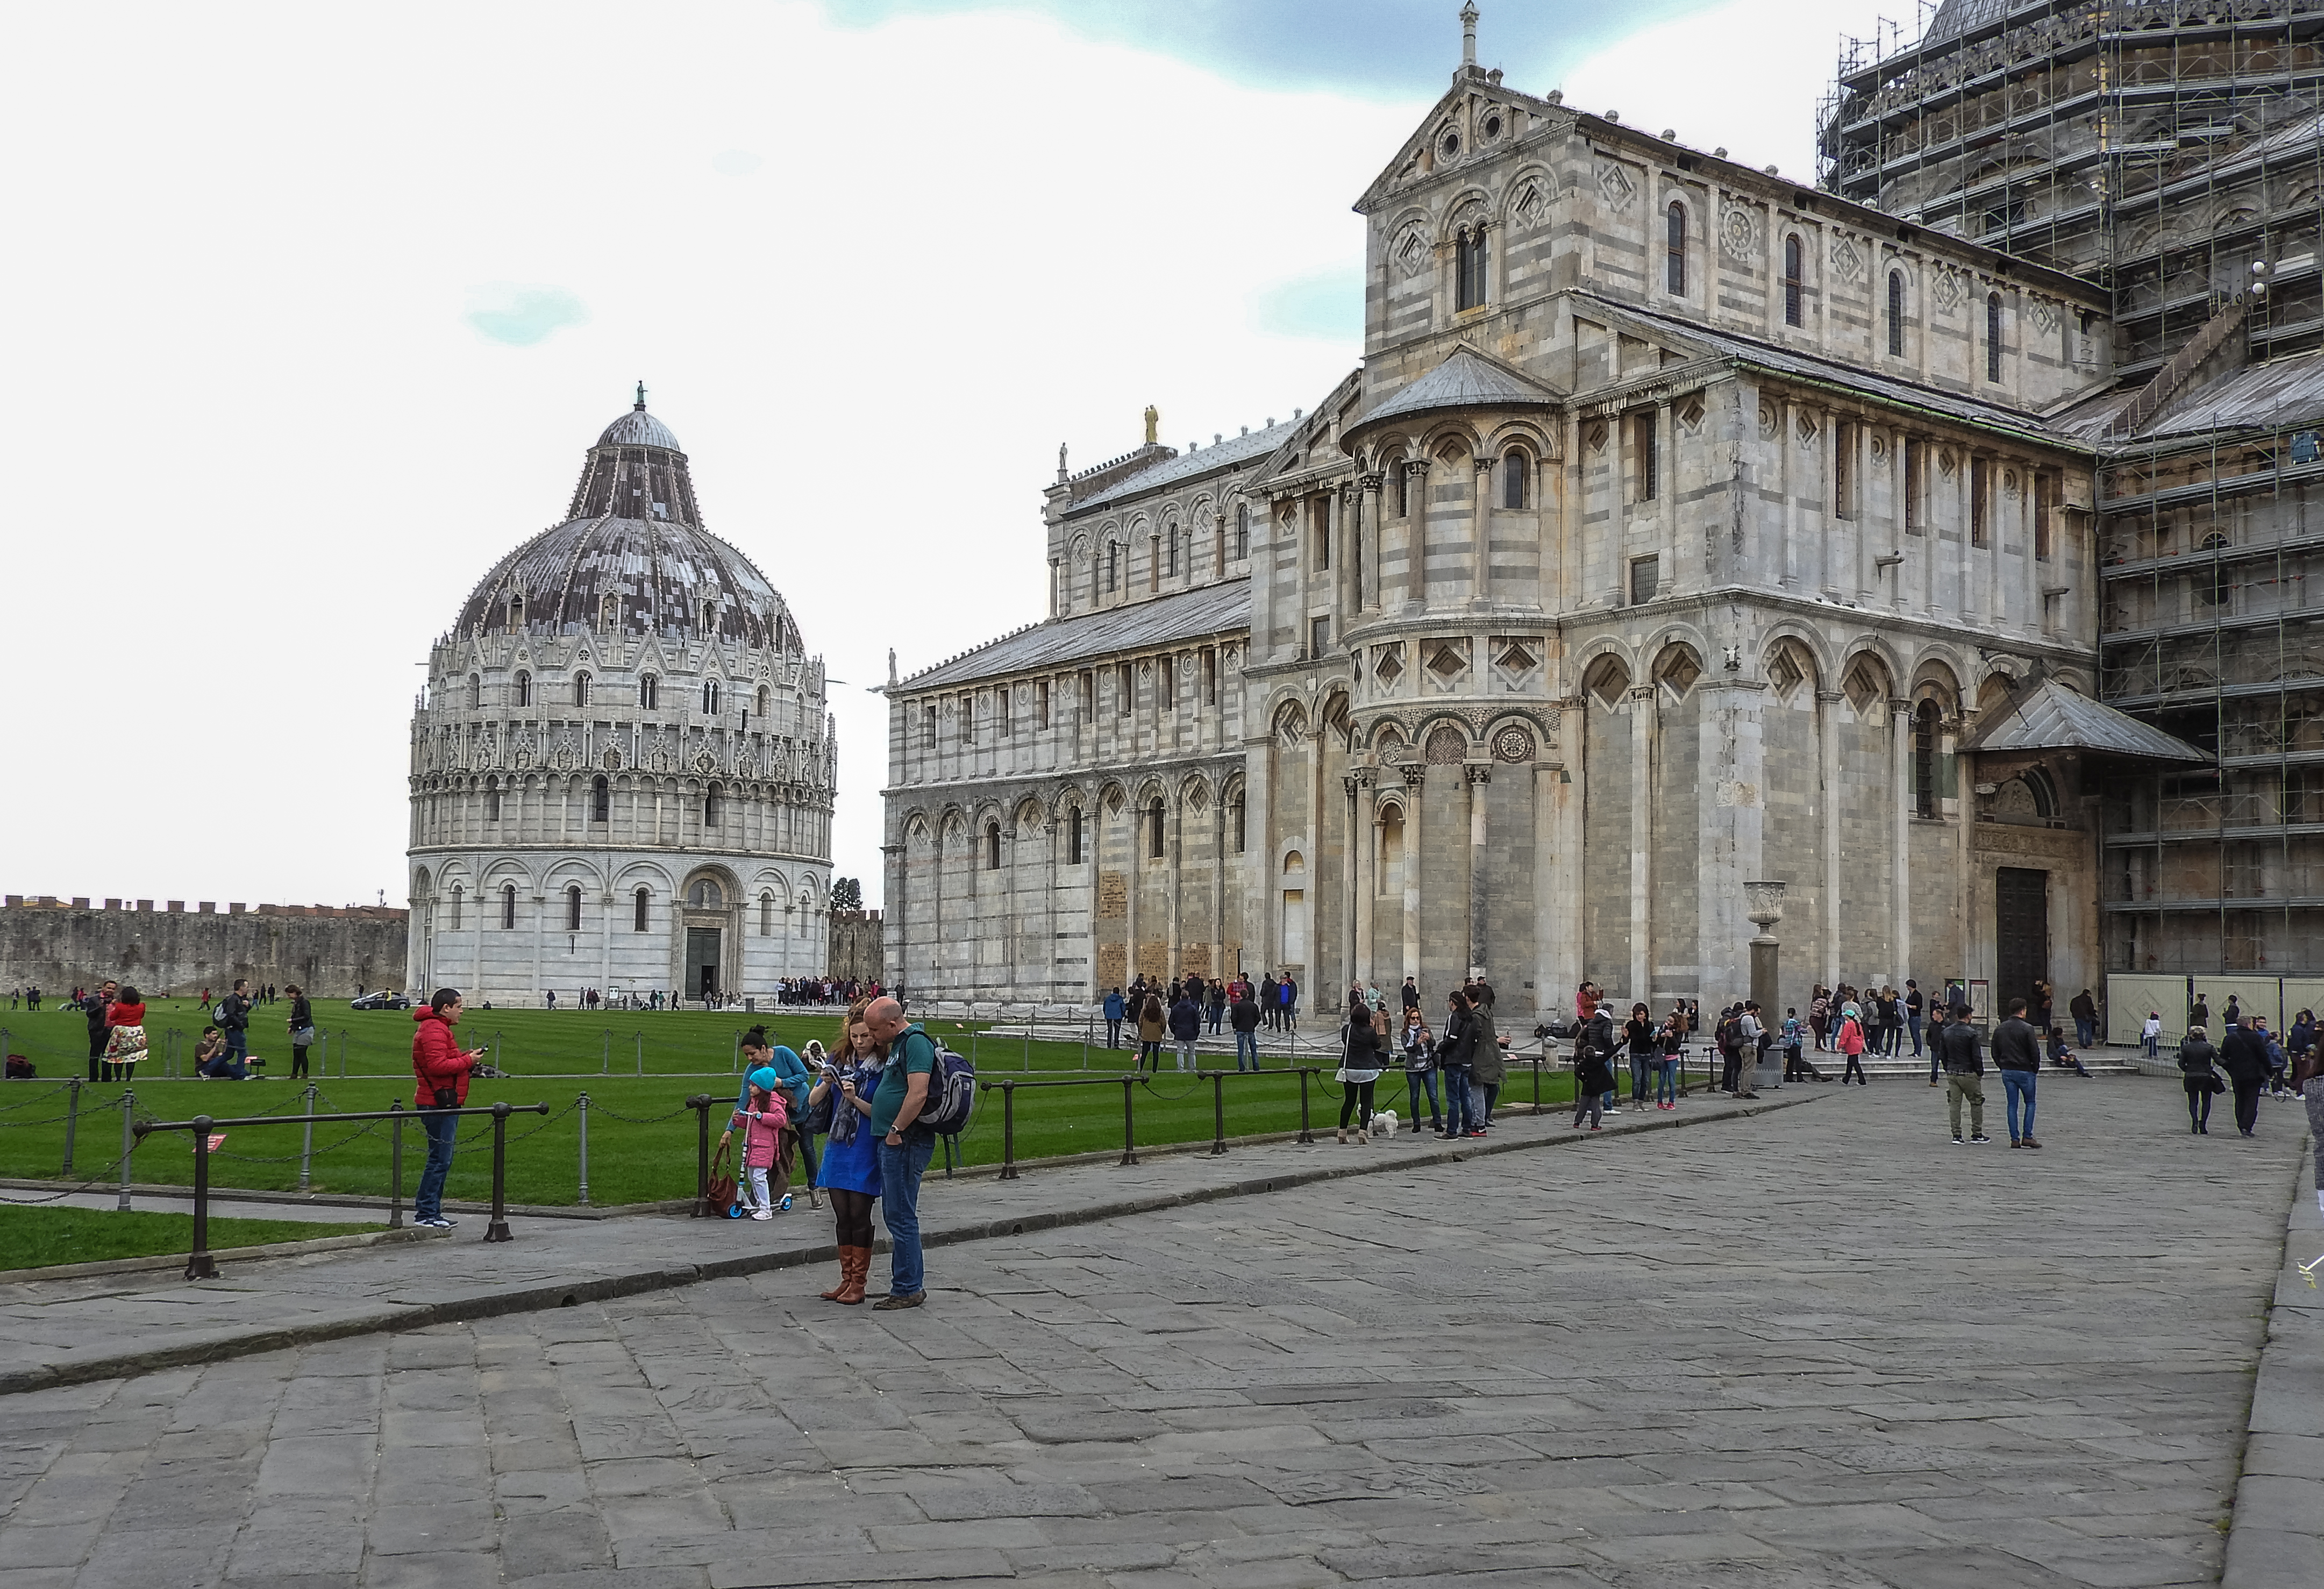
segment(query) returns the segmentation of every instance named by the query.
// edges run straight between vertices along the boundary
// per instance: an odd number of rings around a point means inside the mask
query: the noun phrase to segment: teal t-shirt
[[[895,1120],[904,1105],[910,1075],[932,1076],[935,1066],[935,1045],[918,1025],[908,1026],[890,1048],[890,1062],[885,1066],[872,1100],[871,1124],[873,1137],[883,1140],[893,1128]]]

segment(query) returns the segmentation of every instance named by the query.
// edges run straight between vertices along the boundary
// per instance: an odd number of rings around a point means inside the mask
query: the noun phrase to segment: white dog
[[[1397,1130],[1397,1120],[1396,1114],[1389,1111],[1379,1111],[1371,1117],[1370,1132],[1377,1137],[1394,1138]]]

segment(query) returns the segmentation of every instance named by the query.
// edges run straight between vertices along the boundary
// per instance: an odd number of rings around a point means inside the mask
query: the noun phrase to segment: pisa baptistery
[[[769,999],[778,979],[823,971],[836,753],[821,658],[809,656],[784,600],[749,557],[705,529],[686,455],[671,430],[647,411],[642,384],[635,402],[589,447],[565,519],[503,555],[476,584],[429,657],[429,681],[411,722],[409,975],[413,991],[452,985],[475,1002],[576,1004],[586,989],[618,998]]]

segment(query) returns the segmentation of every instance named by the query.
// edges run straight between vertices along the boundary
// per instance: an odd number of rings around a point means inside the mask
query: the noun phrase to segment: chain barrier
[[[6,1113],[32,1106],[43,1099],[69,1089],[74,1085],[70,1080],[56,1084],[45,1091],[26,1098],[18,1103],[0,1106],[0,1113]],[[14,1125],[42,1123],[46,1122],[6,1122],[0,1124]],[[56,1115],[50,1120],[64,1118]]]
[[[688,1105],[683,1104],[661,1115],[648,1117],[638,1117],[628,1115],[593,1097],[589,1107],[593,1115],[601,1113],[625,1123],[646,1125],[659,1123],[671,1120],[688,1112]]]
[[[55,1202],[66,1197],[88,1192],[99,1183],[110,1184],[114,1172],[119,1169],[126,1156],[119,1156],[88,1179],[61,1190],[38,1196],[20,1197],[0,1191],[0,1203],[29,1206]]]

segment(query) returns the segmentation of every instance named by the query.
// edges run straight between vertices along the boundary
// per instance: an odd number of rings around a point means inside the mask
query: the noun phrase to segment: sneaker
[[[1593,1132],[1600,1131],[1602,1127],[1600,1123],[1592,1122],[1589,1129]]]
[[[1953,1145],[1964,1145],[1964,1139],[1956,1133],[1951,1139]]]
[[[750,1219],[758,1222],[770,1222],[774,1215],[770,1209],[761,1208],[751,1213]]]
[[[1982,1133],[1974,1133],[1969,1140],[1973,1144],[1987,1144],[1992,1141],[1989,1137]]]
[[[442,1229],[453,1229],[453,1222],[439,1216],[434,1217],[416,1218],[412,1223],[417,1226],[425,1228]]]

